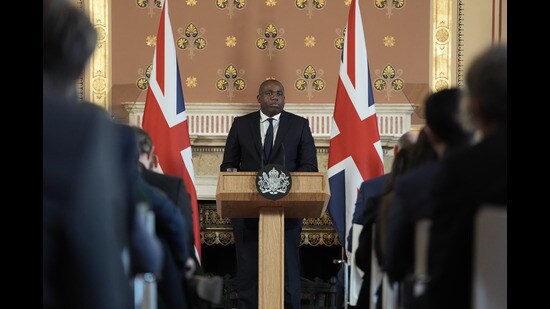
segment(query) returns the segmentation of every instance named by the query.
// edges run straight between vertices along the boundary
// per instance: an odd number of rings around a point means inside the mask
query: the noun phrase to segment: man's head
[[[141,128],[137,127],[133,127],[136,138],[136,142],[138,150],[139,156],[139,162],[143,164],[147,169],[153,169],[156,162],[156,157],[154,153],[154,148],[151,137],[146,131]]]
[[[406,132],[398,139],[398,140],[393,150],[395,156],[401,149],[409,147],[416,143],[419,133],[419,131],[415,130],[411,130]]]
[[[467,73],[466,80],[466,84],[468,92],[468,99],[464,102],[466,105],[466,111],[470,113],[475,123],[475,126],[482,131],[485,135],[489,134],[498,127],[507,127],[507,48],[503,45],[498,45],[490,48],[474,60]]]
[[[43,74],[55,85],[61,88],[65,88],[74,87],[77,79],[83,71],[88,60],[92,54],[96,46],[97,34],[87,15],[82,11],[66,0],[43,0]]]
[[[275,80],[266,80],[260,85],[258,94],[257,99],[260,104],[260,108],[262,112],[266,115],[270,117],[279,114],[283,110],[285,103],[284,87],[279,81]]]
[[[459,108],[462,96],[462,91],[458,88],[451,88],[442,90],[432,94],[428,97],[425,104],[426,124],[426,132],[431,142],[440,157],[447,147],[459,147],[468,144],[472,137],[471,133],[466,131],[459,122]]]

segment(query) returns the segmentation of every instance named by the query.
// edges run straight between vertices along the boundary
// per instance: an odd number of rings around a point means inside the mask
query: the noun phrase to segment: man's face
[[[259,93],[257,97],[262,112],[266,115],[270,117],[279,114],[283,110],[285,103],[284,89],[280,82],[274,81],[266,82],[260,89]]]

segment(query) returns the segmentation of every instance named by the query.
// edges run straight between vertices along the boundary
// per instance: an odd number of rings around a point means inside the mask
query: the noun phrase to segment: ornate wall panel
[[[288,110],[308,118],[317,145],[320,170],[326,170],[327,152],[341,51],[350,0],[320,1],[251,1],[171,0],[170,5],[171,22],[178,48],[177,52],[189,121],[198,196],[206,208],[215,195],[216,174],[223,154],[223,144],[233,117],[257,109],[256,96],[259,83],[270,76],[281,80],[285,86]],[[424,124],[421,105],[428,92],[446,88],[462,81],[462,73],[477,46],[485,45],[487,30],[491,35],[488,42],[506,41],[506,0],[478,1],[472,0],[394,1],[360,0],[377,112],[378,124],[385,152],[385,167],[389,167],[392,158],[389,150],[404,131]],[[82,79],[81,96],[108,109],[117,120],[140,125],[161,10],[163,1],[129,0],[125,1],[93,0],[72,0],[88,12],[98,32],[98,47]],[[313,231],[303,236],[302,244],[331,244],[338,241],[331,232]],[[220,230],[203,230],[202,241],[220,243],[231,242],[220,224]],[[471,29],[480,28],[478,36]],[[491,21],[488,25],[482,24],[487,18]],[[209,220],[214,216],[204,217],[200,220]]]
[[[79,2],[82,8],[82,3],[84,3],[83,7],[88,14],[98,34],[98,39],[96,49],[90,60],[90,61],[83,77],[83,98],[99,105],[110,111],[111,109],[111,88],[112,84],[111,49],[111,0],[105,0],[83,1],[81,0]]]

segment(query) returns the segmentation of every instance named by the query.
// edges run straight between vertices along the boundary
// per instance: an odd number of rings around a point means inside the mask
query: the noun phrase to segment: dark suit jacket
[[[283,165],[291,172],[297,171],[310,172],[318,172],[316,150],[307,119],[282,110],[278,130],[268,163],[277,163]],[[225,171],[229,168],[236,168],[240,171],[258,171],[263,165],[261,160],[263,156],[263,149],[261,140],[260,125],[260,112],[258,111],[239,117],[235,118],[227,138],[223,161],[220,167],[221,171]]]
[[[432,196],[433,181],[440,168],[440,161],[429,162],[406,174],[396,178],[394,189],[395,192],[389,212],[388,232],[385,245],[384,260],[384,270],[387,274],[391,282],[397,281],[401,282],[402,298],[403,307],[406,308],[422,307],[413,296],[413,286],[411,280],[406,280],[408,275],[412,275],[414,271],[415,255],[415,225],[419,220],[431,218],[432,210]],[[416,306],[413,302],[417,302]]]
[[[283,165],[291,172],[297,171],[312,172],[318,172],[316,150],[308,121],[304,118],[282,110],[278,129],[268,162]],[[260,129],[260,112],[256,111],[240,117],[235,118],[227,138],[223,161],[220,167],[220,171],[225,171],[229,168],[236,168],[240,171],[257,171],[262,168],[263,150]],[[237,286],[239,297],[239,308],[257,308],[258,254],[257,250],[258,228],[258,219],[241,219],[233,218],[231,222],[235,236],[237,255],[237,275],[238,281]],[[285,219],[285,308],[291,304],[295,309],[300,307],[300,273],[299,244],[302,219]]]
[[[428,271],[431,279],[428,285],[426,297],[430,308],[471,308],[471,290],[473,250],[473,223],[474,217],[480,205],[484,203],[491,203],[503,205],[507,205],[507,129],[503,128],[486,138],[476,145],[462,151],[454,153],[443,160],[442,169],[435,181],[432,225],[431,229],[428,259]]]
[[[370,198],[384,193],[385,187],[389,177],[388,173],[362,182],[358,193],[354,211],[353,216],[352,223],[362,224],[364,220],[365,214],[367,211],[367,200]],[[347,241],[347,250],[351,252],[352,250],[352,229],[349,230]]]
[[[431,196],[434,176],[438,173],[440,165],[439,161],[434,162],[429,162],[406,174],[396,178],[394,189],[395,193],[390,209],[389,222],[389,228],[385,248],[385,270],[391,282],[400,281],[408,274],[414,270],[414,247],[415,225],[419,220],[431,218],[432,210],[432,198]]]
[[[124,184],[122,172],[119,166],[119,147],[116,133],[105,111],[99,107],[90,103],[62,102],[57,98],[44,93],[43,104],[43,218],[43,308],[133,308],[133,300],[121,258],[123,246],[128,242],[128,213],[124,203],[127,189]]]
[[[166,194],[169,199],[179,208],[188,226],[187,233],[190,237],[188,242],[188,246],[190,250],[190,256],[194,256],[193,220],[191,203],[189,194],[185,188],[185,184],[182,178],[170,175],[157,173],[147,169],[142,164],[141,166],[142,176],[149,184],[159,189]]]

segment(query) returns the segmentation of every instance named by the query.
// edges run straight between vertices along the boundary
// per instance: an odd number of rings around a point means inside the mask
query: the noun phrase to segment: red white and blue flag
[[[367,57],[367,53],[362,20],[358,1],[353,0],[350,7],[340,68],[330,139],[328,166],[328,174],[331,196],[328,206],[328,210],[343,247],[347,249],[346,240],[351,224],[359,187],[363,181],[376,177],[384,173],[382,151],[378,128]]]
[[[144,110],[142,126],[150,135],[155,144],[155,151],[158,157],[158,162],[163,173],[169,174],[183,178],[186,188],[190,195],[193,215],[193,229],[195,240],[195,249],[199,262],[201,257],[200,234],[200,229],[194,171],[192,160],[192,154],[188,128],[188,119],[185,107],[177,59],[173,33],[168,12],[168,0],[165,0],[161,16],[153,62]]]

